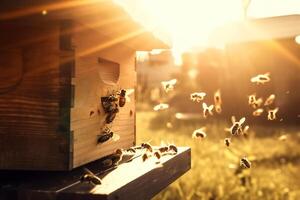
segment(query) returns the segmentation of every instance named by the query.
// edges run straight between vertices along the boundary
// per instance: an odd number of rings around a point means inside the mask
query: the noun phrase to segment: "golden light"
[[[47,10],[43,10],[42,13],[42,15],[47,15],[48,14]]]
[[[295,42],[300,45],[300,35],[299,35],[295,37]]]
[[[140,22],[159,37],[167,35],[172,40],[175,59],[182,52],[187,50],[195,46],[204,46],[208,45],[208,38],[210,34],[215,28],[223,25],[229,22],[239,20],[243,17],[242,1],[240,0],[181,0],[114,0],[124,7],[132,16],[136,20]]]
[[[198,73],[198,70],[194,68],[191,68],[188,72],[188,74],[189,78],[193,80],[197,77]]]

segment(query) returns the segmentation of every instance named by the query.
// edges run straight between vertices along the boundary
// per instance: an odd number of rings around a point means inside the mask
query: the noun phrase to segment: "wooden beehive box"
[[[33,8],[29,16],[17,15],[12,15],[14,7],[9,3],[3,3],[0,19],[0,128],[0,169],[45,170],[69,170],[112,153],[118,148],[125,148],[135,145],[135,93],[130,96],[131,102],[127,101],[124,107],[119,107],[119,111],[113,121],[107,125],[119,138],[118,140],[111,139],[103,143],[96,143],[103,131],[108,113],[103,109],[101,98],[117,93],[122,89],[134,89],[136,85],[135,54],[136,50],[167,47],[148,34],[144,34],[133,21],[109,1],[101,1],[85,5],[81,4],[60,10],[52,10],[51,4],[45,5],[41,11],[40,0],[20,3],[23,8]],[[54,1],[58,3],[64,1]]]

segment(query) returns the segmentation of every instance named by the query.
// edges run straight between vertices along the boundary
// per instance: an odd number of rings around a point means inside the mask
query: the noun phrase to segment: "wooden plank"
[[[157,164],[156,159],[152,158],[143,162],[140,156],[129,162],[122,163],[118,168],[102,173],[100,166],[101,160],[99,160],[74,170],[69,172],[6,172],[0,171],[0,195],[1,199],[6,200],[13,196],[17,200],[38,200],[42,199],[55,200],[78,200],[127,199],[150,199],[155,195],[190,169],[191,165],[191,153],[190,148],[184,147],[180,147],[177,155],[167,155],[162,157],[161,161]],[[78,181],[83,171],[83,167],[90,169],[94,173],[99,175],[102,180],[102,184],[97,186],[86,183],[82,183]]]
[[[59,131],[60,123],[60,99],[62,87],[59,66],[61,54],[59,48],[59,23],[53,21],[46,23],[16,23],[13,21],[7,21],[6,24],[0,23],[0,29],[3,30],[0,34],[0,109],[0,169],[42,170],[64,170],[68,169],[68,148],[67,137]]]

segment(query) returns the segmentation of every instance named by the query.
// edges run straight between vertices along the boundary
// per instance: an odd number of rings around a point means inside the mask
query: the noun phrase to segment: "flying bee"
[[[252,106],[255,110],[256,109],[259,108],[262,104],[263,103],[263,99],[261,98],[256,99],[253,103]]]
[[[288,135],[280,135],[282,136],[278,137],[278,140],[282,141],[286,141],[288,137],[286,136]]]
[[[242,124],[245,122],[246,118],[244,117],[242,118],[238,121],[237,122],[234,116],[231,117],[232,125],[229,129],[225,129],[228,131],[233,135],[238,135],[242,133],[243,133]]]
[[[102,183],[101,179],[89,170],[86,168],[84,168],[85,173],[82,177],[81,175],[80,182],[86,182],[90,184],[96,185],[100,185]]]
[[[243,130],[244,131],[242,131],[244,136],[247,137],[248,135],[248,131],[250,127],[248,126],[250,125],[246,125]]]
[[[273,94],[271,94],[266,100],[264,104],[264,106],[268,106],[272,104],[273,104],[273,103],[275,99],[275,95]]]
[[[152,152],[153,152],[153,147],[147,142],[144,143],[143,144],[142,142],[141,147],[146,149],[147,151]]]
[[[267,119],[270,120],[275,120],[277,118],[276,115],[279,109],[278,106],[277,108],[268,110],[268,115]]]
[[[264,74],[260,74],[256,76],[251,78],[250,80],[252,83],[256,83],[257,85],[266,83],[270,81],[271,80],[270,77],[270,73],[266,73]]]
[[[249,95],[248,98],[248,104],[251,105],[256,101],[256,94],[251,94],[253,95]]]
[[[251,162],[245,157],[244,157],[240,159],[240,166],[247,168],[251,168]]]
[[[111,129],[110,129],[107,127],[105,127],[102,132],[102,134],[98,136],[97,143],[100,144],[98,143],[103,143],[111,139],[114,141],[116,141],[120,139],[120,136],[119,135],[112,132]]]
[[[155,158],[156,157],[159,161],[161,157],[161,153],[159,151],[155,151],[154,154]]]
[[[145,152],[142,156],[142,158],[143,162],[144,162],[152,156],[147,152]]]
[[[231,143],[231,139],[229,138],[225,138],[224,140],[224,144],[228,147],[229,147]]]
[[[206,127],[201,127],[203,128],[197,129],[195,130],[192,135],[192,138],[198,138],[203,139],[208,135],[204,132],[206,131]]]
[[[178,149],[174,144],[170,144],[168,147],[169,151],[172,151],[177,154],[178,153]]]
[[[215,106],[215,110],[219,115],[222,111],[221,105],[217,104]]]
[[[165,91],[165,92],[169,93],[168,92],[173,90],[175,85],[177,82],[177,80],[175,79],[174,79],[167,81],[163,81],[161,82],[162,86]]]
[[[164,103],[161,103],[159,104],[155,106],[154,106],[153,110],[156,111],[165,110],[169,108],[169,105]]]
[[[207,106],[207,104],[205,103],[202,104],[203,110],[203,117],[206,118],[207,118],[208,115],[212,115],[211,116],[213,115],[213,111],[212,113],[214,106],[214,105]]]
[[[190,94],[190,99],[193,101],[197,101],[198,103],[203,100],[204,100],[204,98],[206,95],[206,93],[202,92],[197,92]]]
[[[221,103],[222,105],[221,94],[220,90],[217,90],[214,94],[214,101],[215,105],[221,105]]]
[[[256,109],[255,111],[253,111],[252,115],[256,117],[258,116],[262,116],[261,115],[264,111],[264,109],[260,108]]]
[[[166,127],[170,129],[173,128],[173,124],[171,122],[167,122],[166,125]]]

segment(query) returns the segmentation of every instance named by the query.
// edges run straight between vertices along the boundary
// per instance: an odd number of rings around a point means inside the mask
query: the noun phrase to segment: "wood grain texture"
[[[7,200],[12,197],[17,200],[38,200],[42,199],[55,200],[87,200],[130,199],[135,200],[146,199],[150,199],[167,186],[188,171],[191,167],[191,153],[190,148],[180,147],[177,155],[171,155],[163,156],[160,163],[156,164],[156,159],[150,159],[143,163],[141,157],[138,157],[132,161],[121,164],[118,168],[104,173],[100,173],[100,165],[101,160],[99,160],[74,170],[69,172],[26,172],[15,174],[14,179],[10,178],[12,172],[0,172],[0,196],[3,200]],[[85,183],[81,183],[78,181],[83,172],[83,167],[86,167],[91,170],[96,174],[100,174],[102,181],[101,185],[95,186]],[[36,178],[32,179],[33,175]]]
[[[102,45],[109,42],[109,38],[99,32],[89,28],[81,24],[76,24],[75,27],[80,25],[81,31],[73,34],[73,44],[75,47],[75,76],[72,81],[75,89],[74,106],[71,111],[71,129],[74,133],[74,149],[73,168],[112,153],[118,148],[127,148],[133,145],[135,141],[135,117],[135,102],[134,93],[131,97],[131,101],[126,103],[124,107],[120,108],[114,121],[108,125],[112,131],[120,136],[120,140],[116,141],[111,140],[103,144],[97,144],[97,138],[101,133],[105,123],[105,119],[106,115],[101,105],[101,97],[106,96],[122,89],[134,88],[136,81],[136,74],[134,65],[135,51],[121,43],[113,46],[109,46],[105,48],[97,48]],[[96,51],[91,51],[92,48]]]
[[[1,70],[0,83],[0,169],[45,170],[57,170],[65,169],[68,164],[66,135],[60,132],[59,128],[60,124],[60,113],[59,102],[60,92],[62,87],[60,73],[59,28],[59,23],[50,22],[46,24],[41,23],[29,24],[16,23],[12,22],[7,26],[1,27],[0,42],[0,66]]]

